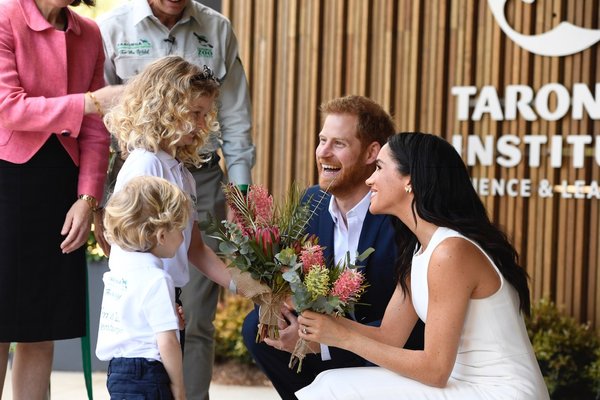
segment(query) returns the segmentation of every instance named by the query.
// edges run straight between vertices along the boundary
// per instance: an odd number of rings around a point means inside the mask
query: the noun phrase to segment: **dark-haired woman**
[[[99,116],[113,95],[113,88],[104,88],[103,71],[104,54],[99,30],[94,22],[79,16],[66,6],[80,4],[81,0],[2,0],[0,4],[0,396],[3,388],[9,343],[17,342],[12,365],[12,391],[15,399],[42,399],[48,388],[53,355],[53,340],[81,337],[85,334],[85,256],[83,246],[89,234],[91,215],[101,197],[108,160],[109,136]],[[93,4],[93,0],[82,0],[89,5]]]
[[[391,137],[378,156],[377,169],[367,181],[372,191],[370,212],[392,214],[398,218],[396,230],[399,249],[404,249],[398,260],[399,285],[386,310],[381,327],[367,327],[350,320],[306,312],[298,319],[301,337],[352,351],[381,367],[351,368],[327,371],[319,375],[312,384],[296,393],[299,399],[536,399],[548,399],[548,393],[528,337],[522,315],[529,312],[530,303],[526,272],[518,265],[516,252],[503,233],[490,222],[483,205],[471,184],[465,165],[455,150],[445,141],[437,136],[419,133],[401,133]],[[421,352],[402,348],[417,318],[425,321],[425,347]]]

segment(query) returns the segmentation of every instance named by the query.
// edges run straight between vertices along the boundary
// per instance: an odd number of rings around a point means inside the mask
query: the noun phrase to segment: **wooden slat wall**
[[[231,19],[240,43],[240,55],[246,67],[251,87],[254,111],[254,136],[257,147],[257,163],[253,173],[254,179],[280,196],[293,180],[307,185],[316,181],[314,151],[320,124],[318,106],[322,101],[348,94],[361,94],[373,98],[391,112],[400,131],[415,130],[436,133],[448,139],[453,135],[491,135],[497,138],[503,134],[526,135],[535,134],[567,136],[573,134],[600,135],[600,121],[572,119],[569,114],[560,121],[494,121],[486,114],[481,121],[456,121],[456,99],[449,93],[452,86],[493,85],[502,96],[504,87],[511,84],[523,84],[538,89],[549,82],[558,82],[570,89],[574,83],[585,83],[593,90],[595,83],[600,81],[600,44],[569,57],[542,57],[529,53],[508,39],[496,23],[486,0],[223,0],[223,13]],[[580,321],[589,320],[600,328],[600,201],[539,197],[535,194],[530,197],[484,197],[484,202],[494,220],[503,226],[513,241],[530,276],[533,298],[549,296]],[[533,5],[515,0],[507,2],[506,13],[511,26],[519,32],[532,35],[546,32],[563,20],[590,29],[600,29],[600,3],[596,0],[563,1],[559,0],[536,1]],[[600,180],[600,170],[591,153],[587,154],[584,169],[574,169],[567,149],[561,169],[553,169],[545,157],[540,168],[530,168],[525,158],[516,168],[504,169],[497,165],[472,167],[473,177],[504,178],[530,178],[534,184],[545,177],[557,185],[562,180]]]

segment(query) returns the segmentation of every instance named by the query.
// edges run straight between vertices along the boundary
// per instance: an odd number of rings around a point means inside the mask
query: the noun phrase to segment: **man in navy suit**
[[[324,103],[320,109],[324,121],[316,151],[316,158],[319,175],[319,185],[309,188],[307,195],[316,211],[306,231],[318,236],[320,245],[325,246],[324,254],[327,260],[339,261],[349,251],[353,257],[370,247],[376,250],[363,263],[365,276],[369,286],[355,309],[354,318],[363,324],[379,324],[395,287],[394,263],[396,254],[391,216],[373,215],[368,211],[370,200],[370,192],[365,180],[375,171],[375,160],[380,149],[395,131],[393,119],[378,104],[362,96],[347,96]],[[272,382],[282,399],[296,399],[294,392],[311,383],[320,372],[334,368],[365,366],[365,360],[347,351],[311,343],[312,353],[305,357],[300,374],[288,367],[290,355],[298,338],[298,326],[296,314],[283,307],[279,339],[267,338],[264,343],[256,343],[258,313],[254,309],[245,319],[242,331],[244,342],[255,361]],[[408,348],[423,348],[423,325],[419,322],[407,344]]]

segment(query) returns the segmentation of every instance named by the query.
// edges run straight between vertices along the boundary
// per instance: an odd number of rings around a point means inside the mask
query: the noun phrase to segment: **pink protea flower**
[[[323,252],[323,248],[319,245],[313,245],[310,243],[306,243],[303,247],[300,252],[300,259],[302,263],[303,267],[303,272],[306,274],[312,267],[316,265],[320,266],[325,264],[324,259]]]
[[[255,239],[257,243],[261,246],[265,255],[269,256],[269,257],[273,255],[273,243],[279,243],[280,239],[280,235],[279,230],[277,226],[272,226],[270,227],[257,227],[255,234]]]
[[[264,187],[257,185],[251,185],[247,197],[248,203],[254,215],[254,220],[258,226],[267,226],[271,223],[273,216],[273,198]]]
[[[335,282],[331,291],[331,295],[339,297],[342,302],[346,302],[350,299],[358,297],[362,291],[362,284],[364,280],[364,276],[359,272],[353,269],[345,269]]]

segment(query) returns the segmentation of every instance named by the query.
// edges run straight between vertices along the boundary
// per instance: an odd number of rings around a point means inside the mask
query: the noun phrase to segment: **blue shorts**
[[[170,379],[162,363],[158,361],[149,361],[144,358],[114,358],[109,362],[107,385],[111,400],[172,400],[173,396],[170,387]]]

